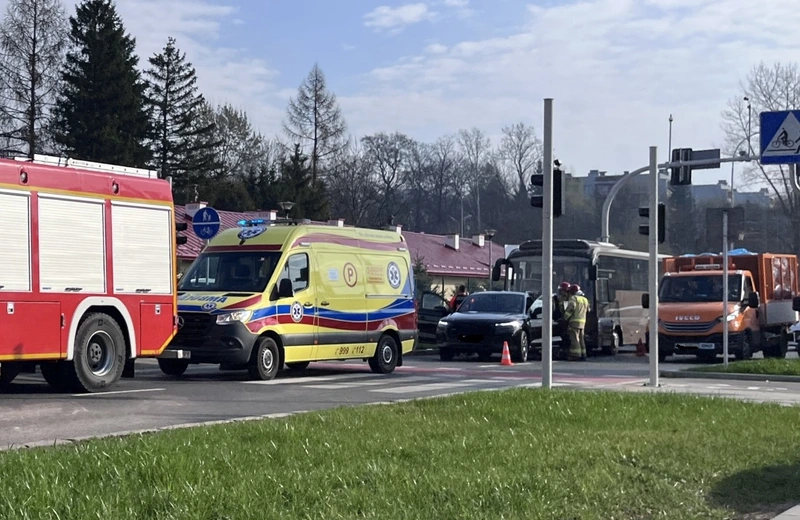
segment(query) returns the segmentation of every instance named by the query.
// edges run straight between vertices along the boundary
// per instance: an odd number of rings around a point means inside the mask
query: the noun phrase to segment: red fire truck
[[[0,388],[8,384],[21,372],[35,371],[37,364],[48,384],[61,391],[92,392],[108,389],[124,376],[132,376],[135,358],[159,356],[177,331],[176,296],[176,245],[186,239],[177,235],[186,225],[176,226],[170,182],[158,178],[154,171],[37,155],[33,161],[0,159],[0,349]]]

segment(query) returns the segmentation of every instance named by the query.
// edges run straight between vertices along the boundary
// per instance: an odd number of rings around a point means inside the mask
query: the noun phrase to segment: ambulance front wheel
[[[275,378],[281,365],[281,359],[280,350],[276,343],[272,338],[266,337],[261,337],[257,341],[253,348],[250,360],[248,364],[248,372],[251,379],[258,380],[270,380]]]
[[[387,374],[393,372],[397,365],[399,353],[398,344],[392,336],[388,335],[383,335],[380,339],[374,355],[369,361],[369,365],[372,371],[376,373]]]

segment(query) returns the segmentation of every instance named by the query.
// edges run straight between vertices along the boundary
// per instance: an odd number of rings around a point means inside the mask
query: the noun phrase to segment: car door
[[[436,330],[439,320],[449,314],[449,309],[447,301],[437,293],[426,291],[421,294],[420,303],[418,309],[418,321],[419,341],[422,343],[436,343]]]

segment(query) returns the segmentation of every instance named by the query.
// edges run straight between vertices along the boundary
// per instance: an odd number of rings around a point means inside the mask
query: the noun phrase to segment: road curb
[[[672,370],[670,371],[660,371],[660,376],[666,378],[702,379],[725,380],[755,381],[768,382],[781,382],[800,383],[800,376],[774,375],[757,374],[735,373],[709,372],[701,372],[679,371]]]
[[[776,516],[773,520],[800,520],[800,505],[798,505]]]

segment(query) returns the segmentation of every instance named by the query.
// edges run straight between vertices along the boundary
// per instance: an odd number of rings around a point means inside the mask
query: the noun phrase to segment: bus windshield
[[[281,252],[244,252],[222,252],[202,253],[192,265],[188,271],[180,280],[178,288],[181,291],[234,292],[260,293],[264,291],[281,257]]]
[[[553,285],[552,292],[556,292],[558,285],[564,281],[579,285],[588,299],[592,301],[593,293],[592,284],[589,280],[589,272],[590,262],[587,258],[571,256],[559,256],[553,257]],[[542,286],[542,256],[521,256],[513,259],[518,277],[514,287],[515,290],[532,292],[533,294],[540,295]]]
[[[722,287],[724,278],[720,275],[692,275],[690,276],[672,276],[663,278],[659,292],[659,300],[663,303],[715,302],[722,302],[723,298]],[[729,290],[728,301],[733,302],[742,301],[742,275],[735,274],[728,277]]]

